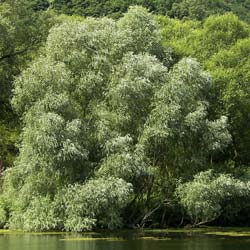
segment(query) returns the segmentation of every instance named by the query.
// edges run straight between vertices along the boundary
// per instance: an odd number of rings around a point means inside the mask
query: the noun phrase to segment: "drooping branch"
[[[40,40],[33,39],[28,46],[20,50],[12,52],[13,53],[9,53],[1,56],[0,58],[0,62],[6,59],[15,57],[23,54],[31,50],[32,50],[36,49],[40,42],[38,41]]]
[[[26,48],[22,50],[7,54],[0,57],[0,61],[2,61],[9,58],[12,58],[25,53],[31,48],[29,47]]]
[[[167,200],[164,200],[157,205],[157,206],[147,213],[146,213],[141,221],[140,226],[142,228],[144,227],[148,219],[149,218],[159,209],[160,209],[162,205],[170,205],[171,202]]]
[[[190,225],[188,225],[188,228],[194,228],[205,225],[216,220],[218,217],[219,216],[215,217],[211,219],[203,221],[198,222],[194,222],[194,224]]]

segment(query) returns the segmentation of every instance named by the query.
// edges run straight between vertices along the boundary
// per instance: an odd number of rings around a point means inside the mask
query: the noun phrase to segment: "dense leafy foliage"
[[[247,113],[249,113],[249,76],[248,72],[249,64],[248,57],[249,39],[248,39],[250,32],[248,24],[241,22],[234,14],[227,14],[220,16],[211,16],[203,23],[191,21],[183,22],[163,17],[158,17],[162,27],[163,40],[164,46],[173,48],[178,58],[189,55],[199,59],[211,74],[213,76],[214,82],[212,87],[213,91],[213,112],[218,115],[227,114],[230,125],[230,130],[233,140],[231,151],[231,158],[238,164],[249,165],[249,154],[247,153],[249,148],[249,130],[246,124],[249,121]]]
[[[211,170],[204,172],[202,172],[195,176],[193,181],[182,184],[179,185],[176,191],[177,194],[180,198],[181,203],[187,210],[187,212],[195,225],[200,225],[216,219],[223,213],[224,216],[228,214],[232,217],[240,213],[242,207],[240,202],[238,201],[249,200],[249,182],[246,182],[235,179],[232,176],[223,174],[218,175],[214,174]]]
[[[249,13],[250,2],[247,0],[231,0],[227,1],[223,0],[178,0],[176,1],[172,1],[173,3],[172,7],[169,13],[171,17],[176,17],[180,19],[186,18],[193,19],[201,20],[211,15],[218,14],[222,14],[228,12],[232,12],[248,22],[249,20]]]
[[[1,34],[0,41],[0,120],[1,133],[0,140],[0,163],[1,169],[10,167],[13,163],[13,158],[16,154],[16,149],[14,146],[14,142],[18,133],[18,123],[17,118],[12,109],[10,104],[11,90],[13,86],[12,83],[15,78],[33,57],[41,44],[44,42],[47,37],[49,28],[51,27],[53,23],[51,14],[49,13],[33,12],[33,5],[28,1],[23,0],[19,1],[11,0],[5,0],[1,1],[0,10],[0,32]]]
[[[209,90],[211,86],[211,77],[203,71],[198,63],[190,58],[183,59],[169,71],[172,61],[170,54],[161,47],[160,34],[155,21],[145,9],[135,6],[122,18],[116,22],[110,19],[87,19],[83,21],[68,21],[52,29],[48,38],[44,54],[34,61],[31,66],[18,77],[15,82],[13,105],[23,118],[24,128],[21,137],[20,154],[14,167],[6,172],[3,197],[9,216],[6,223],[12,228],[22,228],[26,230],[34,230],[63,229],[77,231],[87,230],[99,225],[113,228],[121,225],[120,212],[133,199],[148,203],[145,208],[149,211],[155,202],[160,203],[167,198],[165,190],[176,184],[172,181],[181,176],[186,178],[202,169],[206,169],[210,158],[215,153],[222,151],[230,142],[231,138],[227,130],[227,120],[225,116],[215,120],[209,120]],[[149,198],[152,194],[157,197],[152,204]],[[44,223],[42,217],[49,217]],[[146,193],[148,199],[143,201]]]
[[[240,224],[249,225],[249,170],[250,160],[248,152],[250,144],[249,115],[249,60],[250,44],[249,40],[250,26],[232,13],[210,16],[212,14],[232,11],[247,19],[243,8],[248,8],[247,1],[239,5],[239,1],[136,1],[135,4],[142,4],[151,11],[182,19],[172,19],[166,16],[154,16],[142,7],[132,7],[119,19],[122,13],[127,11],[131,1],[22,1],[6,0],[0,7],[0,29],[4,34],[0,39],[1,118],[0,123],[0,226],[29,231],[61,230],[80,231],[102,228],[112,229],[125,226],[169,225],[173,226],[190,223],[197,225],[212,223],[227,225]],[[51,8],[64,13],[88,16],[110,16],[100,18],[58,15],[53,12]],[[15,158],[17,150],[14,145],[18,138],[19,155]],[[18,126],[23,127],[18,137]],[[20,118],[19,123],[12,107]]]
[[[109,15],[113,17],[116,17],[127,11],[128,7],[132,5],[141,5],[145,7],[150,11],[156,14],[168,15],[171,17],[182,19],[184,18],[201,20],[211,15],[216,14],[222,14],[228,12],[232,12],[239,16],[246,21],[250,21],[250,17],[249,12],[250,8],[250,4],[249,0],[179,0],[111,0],[106,0],[102,1],[94,0],[54,0],[50,6],[60,12],[71,14],[87,16],[104,16]]]

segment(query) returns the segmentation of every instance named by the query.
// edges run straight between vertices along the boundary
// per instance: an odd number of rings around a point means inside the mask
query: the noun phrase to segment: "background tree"
[[[247,155],[249,138],[247,126],[248,118],[247,114],[248,100],[248,88],[247,90],[248,76],[247,69],[250,65],[245,55],[248,55],[248,46],[249,26],[245,23],[241,22],[235,15],[230,14],[226,14],[221,16],[211,16],[202,24],[197,22],[191,21],[182,22],[161,17],[158,19],[163,27],[162,32],[164,38],[163,42],[165,47],[172,47],[178,58],[190,55],[199,59],[207,70],[210,72],[214,79],[212,86],[212,109],[214,113],[218,115],[227,114],[230,124],[230,132],[233,136],[233,143],[230,151],[230,155],[226,157],[235,162],[237,166],[242,165],[249,166],[249,160]]]
[[[41,12],[34,12],[33,7],[35,8],[33,2],[25,1],[6,0],[1,2],[0,11],[0,29],[1,33],[0,44],[0,115],[1,136],[0,147],[0,159],[2,168],[7,168],[11,166],[13,162],[13,158],[16,154],[17,150],[14,145],[18,132],[18,120],[11,107],[10,103],[12,84],[15,77],[26,67],[27,63],[31,60],[38,49],[45,40],[47,36],[49,27],[53,24],[51,13]]]
[[[51,4],[52,8],[61,13],[64,13],[72,15],[93,16],[110,16],[116,18],[121,16],[131,6],[136,5],[140,5],[146,8],[151,12],[155,14],[168,15],[171,17],[181,19],[189,19],[202,20],[211,15],[218,14],[222,14],[227,12],[231,12],[237,15],[243,20],[249,22],[250,18],[249,13],[249,0],[179,0],[134,0],[130,1],[126,0],[123,1],[119,0],[105,0],[101,1],[93,0],[54,0]]]

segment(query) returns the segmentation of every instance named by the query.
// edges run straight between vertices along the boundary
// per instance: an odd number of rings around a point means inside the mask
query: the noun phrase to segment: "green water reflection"
[[[13,234],[0,235],[0,250],[250,250],[250,238],[248,237],[241,238],[221,237],[201,235],[194,235],[190,236],[186,235],[168,235],[168,239],[165,235],[160,235],[161,238],[152,238],[148,235],[143,238],[132,237],[129,235],[124,234],[119,238],[107,240],[100,238],[96,240],[86,240],[86,238],[80,240],[76,240],[77,237],[82,237],[82,235],[49,235]],[[67,240],[71,238],[75,240]]]

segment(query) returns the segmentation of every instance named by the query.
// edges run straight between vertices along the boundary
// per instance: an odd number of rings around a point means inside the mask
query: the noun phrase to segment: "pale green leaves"
[[[104,227],[107,227],[111,229],[118,227],[122,224],[121,219],[119,215],[120,211],[127,203],[132,192],[132,185],[125,182],[124,180],[112,177],[106,178],[98,178],[94,180],[91,180],[84,185],[77,185],[69,187],[66,191],[63,201],[66,207],[65,214],[66,217],[65,222],[65,226],[66,230],[73,231],[77,231],[90,230],[98,224]]]
[[[200,223],[205,223],[214,220],[220,216],[224,209],[228,206],[230,207],[228,203],[231,203],[233,209],[233,204],[237,208],[237,204],[233,203],[233,200],[237,200],[237,198],[243,197],[248,198],[250,193],[249,183],[238,180],[227,174],[215,174],[210,170],[208,171],[199,173],[195,176],[193,181],[182,184],[179,185],[176,191],[176,193],[179,198],[182,205],[186,210],[187,214],[191,217],[193,223],[197,224]]]
[[[138,145],[133,147],[133,142],[132,138],[127,135],[123,137],[117,137],[111,140],[106,143],[107,156],[102,163],[100,167],[96,173],[97,176],[105,176],[107,177],[111,175],[116,177],[121,178],[131,183],[135,183],[140,177],[144,176],[144,177],[148,175],[149,161],[145,155],[142,149]]]
[[[52,29],[45,46],[44,55],[38,59],[16,79],[13,100],[13,105],[23,118],[24,124],[20,146],[20,154],[13,170],[6,178],[6,182],[11,184],[12,176],[16,184],[6,188],[6,193],[13,191],[17,198],[22,193],[22,198],[10,202],[13,212],[10,217],[13,226],[17,225],[28,230],[45,230],[57,228],[72,231],[92,230],[95,226],[112,228],[119,227],[122,222],[120,215],[134,194],[143,204],[145,196],[149,205],[152,190],[154,198],[167,196],[165,192],[170,186],[168,182],[187,174],[191,175],[207,166],[208,159],[215,151],[224,149],[230,141],[230,136],[227,130],[226,118],[215,120],[209,118],[209,96],[211,77],[203,71],[198,62],[190,58],[186,58],[177,63],[170,72],[165,63],[172,60],[170,54],[166,54],[161,46],[159,32],[156,22],[146,10],[140,7],[132,7],[124,17],[117,21],[105,18],[99,19],[88,18],[83,21],[68,21]],[[38,208],[44,204],[49,210]],[[46,218],[44,224],[41,218]]]
[[[216,127],[219,121],[212,123],[208,121],[208,110],[209,90],[211,82],[210,76],[202,70],[197,62],[189,58],[182,60],[176,65],[171,73],[167,84],[163,85],[161,89],[157,92],[154,104],[154,108],[149,116],[142,140],[145,142],[151,138],[156,137],[164,139],[170,146],[176,139],[176,141],[180,140],[186,143],[193,143],[198,144],[200,140],[201,146],[206,140],[202,141],[200,137],[206,136],[207,133],[215,133],[216,135],[214,139],[217,141],[219,136],[219,125]],[[225,117],[221,119],[222,135],[225,140],[222,145],[225,146],[230,142],[230,136],[226,129]],[[193,142],[191,141],[197,136],[197,140]],[[216,132],[211,131],[214,128]],[[204,148],[202,149],[206,151],[208,149]]]
[[[53,113],[48,113],[44,114],[41,114],[39,118],[37,117],[31,124],[26,126],[23,133],[23,140],[22,142],[23,148],[21,151],[21,158],[23,153],[24,155],[26,146],[28,146],[30,152],[29,153],[30,157],[33,154],[34,157],[38,157],[47,161],[49,165],[51,164],[56,166],[64,161],[69,160],[75,160],[87,159],[87,151],[82,147],[81,142],[82,141],[81,136],[84,132],[84,128],[82,123],[78,120],[66,121],[60,115]]]
[[[24,71],[21,76],[17,78],[15,82],[14,95],[12,102],[15,109],[21,113],[30,109],[36,102],[40,101],[44,98],[46,94],[50,93],[52,94],[61,93],[64,91],[69,91],[72,83],[71,73],[66,68],[64,63],[57,63],[53,61],[48,60],[47,58],[41,57],[40,59],[33,63],[31,67]]]
[[[121,38],[122,50],[132,51],[137,53],[146,52],[159,55],[162,51],[160,43],[160,37],[158,27],[156,22],[151,16],[144,8],[140,7],[131,7],[128,12],[124,17],[119,20],[117,24],[120,32],[119,37]]]
[[[137,134],[143,129],[143,125],[151,107],[150,107],[155,91],[166,82],[167,76],[167,68],[162,64],[159,61],[156,57],[148,54],[140,54],[136,55],[128,52],[124,57],[120,65],[115,68],[116,72],[113,76],[107,96],[107,100],[111,110],[126,118],[123,121],[123,126],[126,125],[129,129],[131,134]]]
[[[223,150],[231,141],[231,137],[227,129],[226,117],[213,121],[209,121],[209,91],[211,83],[211,77],[201,69],[200,65],[194,60],[189,57],[178,62],[170,73],[168,81],[156,92],[152,110],[146,122],[140,141],[145,147],[146,152],[153,157],[155,162],[159,161],[162,168],[166,169],[172,175],[177,175],[199,170],[198,169],[206,167],[208,157],[218,150]]]

